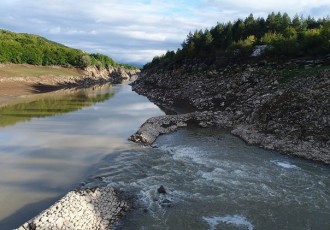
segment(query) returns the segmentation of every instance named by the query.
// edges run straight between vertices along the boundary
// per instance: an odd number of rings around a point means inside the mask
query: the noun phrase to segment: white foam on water
[[[161,146],[160,148],[161,150],[169,152],[173,157],[173,159],[179,161],[192,162],[203,165],[207,165],[209,163],[210,159],[209,160],[206,156],[207,153],[197,147],[182,146],[172,147],[165,146]]]
[[[270,161],[280,167],[287,169],[298,169],[300,168],[295,165],[288,162],[282,161],[272,160],[274,161]]]
[[[148,210],[149,214],[155,218],[161,218],[165,214],[167,209],[166,210],[167,205],[169,207],[178,203],[178,202],[182,202],[183,198],[188,196],[189,195],[182,191],[174,191],[170,189],[166,188],[167,193],[165,194],[159,194],[157,190],[158,186],[151,186],[142,190],[138,193],[138,201],[142,207],[144,207]]]
[[[220,169],[217,168],[215,169],[211,172],[200,172],[202,178],[208,181],[211,181],[217,183],[223,182],[223,178],[221,177],[222,173],[226,173],[228,172],[224,172]]]
[[[250,222],[243,216],[239,215],[235,215],[231,216],[232,215],[228,215],[226,216],[221,216],[203,217],[203,218],[209,225],[210,226],[210,230],[216,230],[217,226],[221,223],[227,224],[228,225],[232,225],[245,228],[249,230],[253,230],[254,228],[254,227],[251,222]]]

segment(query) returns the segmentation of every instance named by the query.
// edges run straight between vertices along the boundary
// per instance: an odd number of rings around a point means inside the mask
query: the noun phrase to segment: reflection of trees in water
[[[88,94],[88,92],[81,90],[76,93],[68,95],[50,95],[32,102],[23,103],[12,105],[7,106],[0,108],[0,127],[6,127],[4,126],[14,125],[19,122],[28,121],[32,118],[36,117],[38,118],[52,116],[71,112],[76,111],[81,109],[92,105],[96,103],[104,101],[110,98],[114,95],[113,93],[97,94]]]

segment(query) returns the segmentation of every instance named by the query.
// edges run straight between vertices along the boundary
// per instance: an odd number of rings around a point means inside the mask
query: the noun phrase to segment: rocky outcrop
[[[246,64],[235,64],[227,66],[207,65],[196,62],[188,62],[175,65],[170,65],[144,70],[133,84],[133,90],[148,97],[152,101],[159,105],[181,112],[205,111],[214,112],[209,121],[220,127],[232,127],[232,133],[239,136],[249,143],[259,145],[293,155],[330,164],[330,70],[328,60],[294,60],[284,63],[269,63],[262,61]],[[216,119],[221,113],[222,119]]]
[[[168,115],[150,118],[143,124],[141,126],[138,131],[129,138],[129,140],[146,145],[149,145],[153,143],[159,135],[169,133],[174,131],[181,127],[184,127],[190,124],[195,124],[201,127],[207,127],[212,126],[216,124],[220,124],[224,127],[228,127],[232,123],[228,119],[229,116],[224,114],[220,112],[205,111],[203,112],[196,112],[174,115]]]
[[[109,82],[116,84],[121,83],[124,81],[128,81],[135,78],[135,76],[141,71],[138,69],[126,69],[119,67],[114,67],[110,66],[106,68],[99,68],[94,66],[90,66],[85,69],[85,72],[86,76],[90,76],[100,78],[106,79]]]
[[[80,229],[90,229],[107,230],[112,228],[110,227],[120,219],[129,208],[129,206],[127,202],[120,199],[116,191],[110,187],[101,187],[103,188],[87,189],[83,189],[70,192],[52,206],[31,220],[19,227],[18,230],[61,229],[71,230]]]
[[[140,71],[139,69],[127,69],[119,67],[98,68],[94,66],[88,67],[83,70],[78,69],[79,75],[71,76],[56,75],[56,68],[60,68],[64,69],[64,67],[59,67],[53,66],[54,70],[54,74],[49,74],[38,76],[23,76],[25,77],[15,76],[10,77],[6,76],[0,76],[0,84],[5,85],[5,88],[13,88],[13,90],[21,85],[25,85],[30,87],[34,93],[45,92],[52,91],[65,88],[82,87],[89,87],[98,84],[111,83],[116,84],[135,79],[137,75]]]

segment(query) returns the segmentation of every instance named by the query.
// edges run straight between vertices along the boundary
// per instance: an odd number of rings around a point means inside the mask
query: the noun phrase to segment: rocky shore
[[[89,189],[82,189],[70,192],[60,200],[53,205],[52,206],[18,228],[18,230],[27,230],[60,229],[73,230],[77,229],[104,230],[112,229],[112,227],[129,209],[129,204],[121,198],[113,188],[109,187],[99,187],[101,188]]]
[[[161,106],[187,115],[169,116],[149,119],[131,139],[138,142],[152,143],[157,135],[169,132],[190,122],[194,121],[202,127],[214,126],[231,128],[233,134],[240,137],[250,144],[259,145],[268,149],[274,149],[283,153],[325,163],[330,165],[330,57],[325,57],[318,59],[299,59],[282,62],[268,62],[264,60],[257,60],[246,63],[223,65],[215,64],[209,65],[193,60],[180,63],[154,67],[149,69],[143,70],[139,77],[132,85],[134,91],[146,96],[152,101]]]
[[[98,79],[102,81],[109,82],[114,84],[118,84],[123,82],[124,81],[133,80],[140,71],[139,69],[126,69],[119,67],[113,67],[111,66],[107,68],[98,68],[94,66],[90,67],[87,67],[84,71],[86,76],[91,78],[89,79],[95,79],[97,82],[97,78]]]

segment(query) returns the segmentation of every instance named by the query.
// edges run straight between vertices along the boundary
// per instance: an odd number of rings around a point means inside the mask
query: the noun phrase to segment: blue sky
[[[244,18],[251,13],[256,17],[261,16],[266,17],[269,12],[287,12],[290,16],[299,15],[318,17],[328,17],[330,10],[330,0],[200,0],[134,0],[46,0],[1,0],[0,11],[0,28],[18,32],[38,34],[54,41],[89,52],[99,52],[113,57],[116,61],[124,63],[138,63],[143,64],[151,60],[155,55],[159,55],[169,50],[176,50],[191,30],[208,28],[215,26],[217,22],[226,22],[240,18]]]

